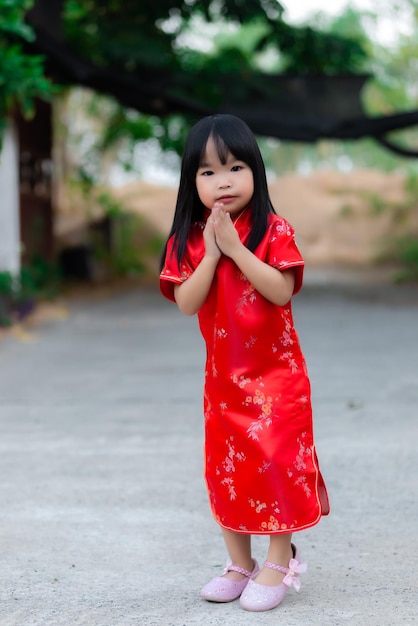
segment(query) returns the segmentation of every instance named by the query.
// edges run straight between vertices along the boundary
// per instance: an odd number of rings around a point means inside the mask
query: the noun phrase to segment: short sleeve
[[[286,220],[278,216],[274,216],[275,218],[270,225],[269,238],[265,261],[270,265],[277,268],[281,271],[290,269],[294,269],[295,279],[293,294],[294,295],[301,289],[303,280],[304,265],[304,261],[296,243],[294,229]]]
[[[201,260],[204,253],[204,247],[202,247],[203,238],[202,235],[203,227],[199,222],[198,224],[193,225],[186,247],[185,253],[179,267],[178,263],[176,246],[174,240],[174,234],[170,237],[167,243],[166,255],[164,265],[160,274],[159,282],[162,295],[171,301],[175,302],[174,291],[175,284],[180,284],[189,278],[192,274]]]

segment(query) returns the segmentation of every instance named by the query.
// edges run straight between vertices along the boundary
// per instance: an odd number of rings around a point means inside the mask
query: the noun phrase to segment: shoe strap
[[[278,571],[287,575],[290,571],[290,567],[284,567],[280,566],[268,561],[264,561],[264,567],[265,567]],[[297,552],[296,547],[292,542],[291,547],[292,551],[292,555],[291,560],[296,559],[297,555]]]
[[[266,567],[277,571],[286,574],[288,574],[290,570],[289,569],[289,568],[278,565],[275,564],[267,561],[264,562],[264,567]]]
[[[232,565],[228,565],[226,572],[233,571],[241,574],[249,578],[252,576],[252,572],[238,566]]]

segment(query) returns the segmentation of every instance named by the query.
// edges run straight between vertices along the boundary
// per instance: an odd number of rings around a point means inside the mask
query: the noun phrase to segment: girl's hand
[[[205,253],[207,257],[213,258],[218,260],[221,255],[221,251],[218,246],[216,240],[214,228],[213,216],[211,214],[208,219],[205,226],[203,234],[205,249]]]
[[[215,204],[211,214],[212,221],[217,244],[222,253],[231,258],[237,250],[242,245],[240,241],[238,233],[235,228],[234,224],[232,222],[230,214],[224,211],[221,204]]]

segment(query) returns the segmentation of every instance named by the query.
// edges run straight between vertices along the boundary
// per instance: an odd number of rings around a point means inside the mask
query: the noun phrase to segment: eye
[[[232,172],[237,172],[242,170],[243,168],[244,170],[244,166],[240,165],[234,165],[231,169]]]
[[[203,171],[199,174],[202,176],[209,176],[213,175],[213,171],[207,170],[205,171]]]

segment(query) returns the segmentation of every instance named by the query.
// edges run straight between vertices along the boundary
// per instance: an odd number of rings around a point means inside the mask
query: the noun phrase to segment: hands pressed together
[[[234,253],[242,245],[229,213],[225,212],[221,203],[216,203],[213,208],[211,214],[208,219],[204,231],[204,240],[206,251],[206,255],[210,257],[219,259],[222,253],[227,256],[232,257]]]
[[[294,274],[293,270],[282,272],[260,259],[242,243],[229,213],[225,211],[222,203],[216,203],[206,223],[203,233],[205,249],[205,254],[202,260],[189,278],[174,288],[175,298],[180,309],[184,314],[191,315],[197,313],[205,301],[210,290],[219,260],[223,254],[231,258],[246,278],[258,292],[271,302],[282,306],[288,302],[293,292],[294,280]]]

